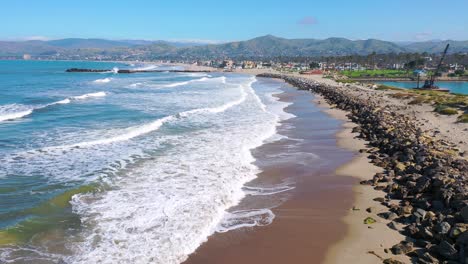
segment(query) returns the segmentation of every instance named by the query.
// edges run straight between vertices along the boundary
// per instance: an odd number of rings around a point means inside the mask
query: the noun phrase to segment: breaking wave
[[[226,77],[222,76],[223,77],[213,78],[205,77],[193,80],[186,81],[182,82],[178,82],[165,85],[161,86],[167,88],[171,88],[175,87],[182,86],[192,83],[199,82],[204,82],[209,81],[213,82],[214,81],[218,82],[218,81],[222,83],[226,83]]]
[[[92,81],[95,83],[108,83],[113,79],[109,78],[102,78],[104,79],[99,79]]]
[[[16,104],[12,104],[8,105],[0,106],[0,122],[5,121],[9,121],[22,118],[31,115],[34,111],[47,108],[51,106],[58,105],[68,104],[75,100],[82,100],[94,97],[103,97],[107,95],[105,92],[97,92],[95,93],[90,93],[78,96],[71,97],[58,101],[43,105],[34,107]]]
[[[156,120],[150,123],[138,126],[132,127],[125,129],[129,132],[109,138],[94,140],[92,141],[82,142],[70,145],[49,147],[42,150],[47,150],[68,148],[85,147],[97,145],[107,144],[129,140],[136,137],[158,130],[161,126],[168,122],[181,118],[185,118],[195,114],[206,113],[218,113],[223,112],[235,106],[240,104],[246,100],[247,94],[245,90],[244,86],[240,85],[240,91],[241,95],[239,99],[234,101],[229,102],[217,107],[205,108],[200,108],[186,111],[178,113],[174,115],[167,116]],[[250,82],[249,86],[252,84]]]
[[[30,115],[33,111],[33,109],[27,107],[27,106],[15,104],[9,104],[11,105],[6,105],[0,106],[0,122],[12,120],[24,117]]]

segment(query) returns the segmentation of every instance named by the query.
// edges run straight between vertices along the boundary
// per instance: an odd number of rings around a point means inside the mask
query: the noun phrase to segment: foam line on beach
[[[269,187],[265,187],[245,186],[243,188],[245,194],[255,196],[264,196],[277,194],[289,191],[295,189],[295,187],[288,184],[284,184],[286,185],[281,185]]]
[[[246,227],[265,226],[271,224],[275,217],[274,213],[270,209],[264,208],[265,209],[242,210],[231,212],[227,212],[224,217],[220,225],[217,226],[216,232],[220,233],[224,233],[233,230]]]

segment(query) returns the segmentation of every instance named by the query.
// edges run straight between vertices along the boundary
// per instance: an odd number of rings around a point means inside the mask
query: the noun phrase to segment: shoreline
[[[417,190],[410,179],[429,180],[439,171],[450,170],[454,171],[454,175],[442,173],[442,177],[452,183],[444,186],[436,185],[440,191],[461,192],[456,186],[461,183],[464,187],[467,176],[468,130],[465,124],[456,122],[454,117],[437,115],[429,104],[411,105],[406,101],[392,98],[393,91],[380,91],[358,84],[341,84],[321,76],[307,76],[296,74],[286,74],[259,69],[237,70],[236,72],[265,77],[283,79],[298,89],[304,89],[302,82],[309,82],[307,90],[318,89],[313,95],[324,93],[328,96],[327,101],[337,102],[341,105],[324,111],[343,121],[347,120],[346,114],[352,113],[352,120],[345,123],[342,131],[335,134],[340,147],[358,153],[354,159],[336,170],[336,174],[352,176],[361,180],[361,184],[355,183],[353,187],[355,210],[351,210],[341,219],[349,229],[343,239],[333,244],[328,250],[325,263],[339,263],[346,262],[373,263],[399,261],[403,263],[422,261],[441,261],[449,259],[464,258],[462,248],[468,241],[454,244],[458,237],[465,239],[466,228],[458,212],[463,206],[462,193],[458,194],[456,203],[440,207],[421,206],[415,196],[408,196],[408,192],[414,192],[420,195],[430,195],[430,189],[421,189],[416,181]],[[395,134],[391,130],[396,124],[397,131],[418,149],[420,143],[423,148],[414,154],[430,158],[425,160],[409,156],[418,166],[414,167],[410,162],[398,162],[406,157],[397,151],[392,159],[387,153],[392,153],[391,149],[393,145],[378,143],[379,134],[384,138]],[[383,133],[375,130],[381,120],[392,119],[390,112],[402,122],[391,124],[388,131]],[[442,220],[447,216],[452,218],[449,226],[451,233],[444,235],[437,226],[448,225]],[[375,124],[363,120],[363,114],[378,117]],[[421,232],[429,228],[437,237],[426,237]],[[370,147],[364,148],[362,139],[355,139],[352,132],[356,132]],[[368,226],[363,222],[368,217],[377,222]],[[439,204],[441,197],[429,197],[429,201]],[[411,135],[421,135],[417,142],[411,139]],[[457,253],[460,249],[462,255],[456,256],[446,250]],[[436,166],[436,171],[426,170],[424,168]],[[403,189],[392,189],[401,184]],[[362,124],[371,130],[362,130]],[[411,170],[421,173],[411,175]],[[388,127],[388,121],[381,123]],[[360,108],[369,109],[367,113]],[[325,102],[325,108],[331,108]],[[345,112],[336,108],[345,108]],[[422,212],[423,218],[419,218]],[[405,179],[402,183],[400,178]]]
[[[386,225],[390,221],[385,221],[377,216],[377,213],[385,211],[385,207],[372,199],[382,196],[382,193],[362,185],[356,184],[353,187],[353,207],[343,219],[348,228],[346,235],[329,249],[324,262],[325,264],[344,263],[353,263],[372,264],[390,258],[407,263],[411,262],[409,258],[400,256],[396,257],[384,250],[404,239],[404,236],[389,229]],[[352,130],[357,125],[350,121],[346,111],[334,108],[320,95],[314,95],[318,98],[314,101],[325,113],[334,118],[343,121],[342,129],[336,133],[337,141],[338,146],[349,150],[356,154],[354,158],[350,161],[337,168],[336,174],[355,178],[360,180],[369,180],[374,174],[383,172],[383,169],[372,164],[365,153],[359,153],[359,150],[366,148],[366,143],[364,140],[357,138],[358,133],[353,133]],[[364,225],[362,220],[367,217],[371,217],[377,220],[377,224],[370,226]],[[368,208],[372,208],[372,212],[367,211]]]
[[[189,257],[183,264],[233,263],[320,263],[324,261],[328,248],[339,241],[346,232],[346,227],[341,221],[351,207],[352,196],[352,186],[358,181],[351,177],[336,175],[335,170],[342,164],[351,160],[353,155],[350,151],[340,148],[336,144],[335,133],[339,131],[342,122],[329,116],[311,103],[315,96],[287,85],[282,94],[276,95],[284,102],[294,102],[284,110],[298,117],[281,122],[278,133],[291,138],[268,143],[254,150],[253,153],[261,172],[256,179],[246,185],[260,186],[276,184],[286,181],[295,182],[295,189],[272,196],[248,196],[236,207],[230,210],[238,210],[258,204],[264,205],[265,199],[279,204],[271,209],[276,216],[271,225],[237,229],[224,233],[215,233],[193,253]]]
[[[344,259],[351,263],[358,261],[360,263],[378,263],[384,261],[388,263],[407,263],[417,261],[434,261],[447,259],[447,248],[453,247],[443,236],[430,241],[416,240],[408,233],[408,224],[416,219],[413,214],[418,215],[417,210],[425,213],[429,212],[430,217],[425,217],[423,224],[428,225],[436,234],[440,231],[434,226],[441,225],[441,220],[433,217],[442,213],[439,209],[426,208],[421,210],[414,198],[405,198],[406,194],[396,193],[390,189],[394,196],[403,195],[404,202],[400,200],[389,200],[387,192],[381,192],[393,184],[371,183],[378,177],[383,177],[391,182],[394,175],[385,176],[388,172],[381,173],[384,160],[373,154],[377,153],[374,140],[365,141],[375,147],[364,149],[362,139],[353,139],[352,132],[359,132],[362,138],[362,130],[352,128],[358,126],[356,117],[351,121],[347,121],[343,126],[343,130],[335,135],[339,146],[357,153],[354,159],[336,170],[336,174],[351,176],[362,180],[361,184],[356,183],[352,186],[355,210],[349,210],[342,220],[348,230],[341,240],[337,241],[327,249],[327,255],[324,263],[341,263]],[[235,72],[286,80],[306,80],[314,87],[323,87],[322,91],[333,90],[337,93],[346,94],[371,107],[382,106],[376,110],[384,117],[389,114],[381,109],[386,107],[397,114],[398,118],[403,118],[403,125],[419,125],[422,132],[424,142],[436,142],[436,145],[428,146],[442,152],[432,152],[429,157],[432,160],[443,159],[445,164],[452,162],[445,153],[452,153],[460,160],[446,167],[457,171],[452,180],[465,184],[466,173],[462,172],[467,160],[466,155],[468,149],[466,124],[456,122],[456,118],[434,114],[431,106],[426,104],[420,105],[411,105],[405,101],[392,98],[393,91],[380,91],[358,84],[346,85],[318,76],[305,76],[297,74],[283,74],[257,69],[252,70],[239,70]],[[324,111],[343,121],[347,120],[346,115],[350,110],[337,110],[334,104],[332,108]],[[457,221],[450,221],[454,226],[450,232],[457,232],[455,237],[465,230],[457,216]],[[377,222],[368,226],[364,225],[363,220],[369,216]],[[431,176],[431,171],[425,171],[421,180]],[[400,223],[388,218],[393,213],[398,221],[405,221]],[[398,175],[404,175],[405,171],[397,171]],[[300,85],[291,84],[298,89],[302,89]],[[442,188],[452,188],[457,185],[450,185]],[[453,210],[461,210],[452,207],[450,211],[453,215]],[[426,160],[422,168],[429,166]],[[414,232],[423,232],[418,230],[418,223]],[[457,241],[455,253],[460,246]],[[363,136],[372,138],[372,134]],[[448,241],[454,241],[453,235]],[[331,106],[325,103],[325,108]],[[407,213],[406,208],[412,208]],[[410,119],[417,120],[411,123]],[[460,173],[465,175],[459,178]],[[452,259],[456,257],[451,255]]]

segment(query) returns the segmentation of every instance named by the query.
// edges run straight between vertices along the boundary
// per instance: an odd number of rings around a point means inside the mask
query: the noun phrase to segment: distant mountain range
[[[450,40],[442,41],[410,42],[391,42],[374,39],[362,40],[351,40],[343,38],[313,39],[287,39],[268,35],[249,40],[217,44],[211,44],[195,42],[128,40],[86,39],[73,38],[45,41],[34,40],[28,41],[0,41],[0,56],[20,56],[26,53],[35,56],[73,56],[77,54],[81,56],[101,55],[110,56],[126,56],[150,59],[161,58],[176,58],[195,59],[222,58],[226,57],[235,58],[257,58],[285,56],[289,57],[306,56],[336,56],[357,54],[364,55],[375,52],[379,54],[386,53],[417,52],[441,53],[448,42],[451,46],[449,52],[454,53],[459,52],[468,53],[468,41],[454,41]]]

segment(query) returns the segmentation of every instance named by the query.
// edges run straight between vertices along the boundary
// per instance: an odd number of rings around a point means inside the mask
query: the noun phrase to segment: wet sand
[[[329,249],[346,235],[347,227],[343,220],[353,206],[353,188],[358,180],[352,177],[339,175],[335,172],[337,168],[353,159],[357,154],[338,146],[336,135],[344,122],[329,116],[312,103],[314,96],[309,92],[297,90],[284,83],[284,93],[279,95],[280,100],[293,103],[284,110],[297,116],[282,122],[278,130],[280,134],[289,138],[266,144],[253,151],[257,164],[263,172],[259,174],[257,179],[247,185],[252,186],[266,186],[283,182],[293,182],[295,189],[282,193],[269,196],[248,196],[236,207],[231,210],[270,206],[276,216],[272,224],[267,226],[237,229],[226,233],[215,233],[184,263],[188,264],[270,263],[319,263],[323,262]],[[273,80],[261,79],[267,82]]]

